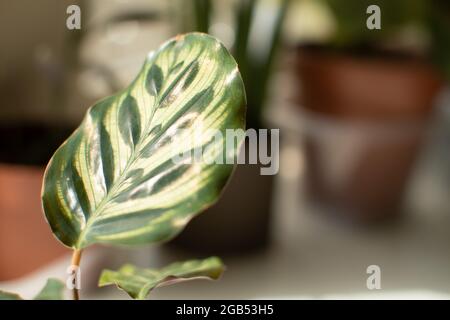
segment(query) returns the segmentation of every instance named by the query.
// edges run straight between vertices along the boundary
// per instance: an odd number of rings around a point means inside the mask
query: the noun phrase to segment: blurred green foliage
[[[401,34],[408,29],[421,30],[425,36],[428,44],[425,50],[436,63],[439,69],[450,79],[450,0],[444,0],[330,0],[320,0],[330,8],[336,23],[336,31],[330,41],[330,45],[344,50],[377,49],[386,42],[394,42],[401,38]],[[364,14],[370,5],[378,5],[381,10],[381,16],[382,26],[380,30],[370,30],[365,26],[368,15]]]
[[[336,32],[332,40],[335,45],[343,47],[346,46],[368,46],[376,42],[382,41],[399,33],[407,26],[411,26],[424,27],[429,8],[428,2],[431,0],[348,0],[344,1],[340,0],[321,0],[327,3],[332,11],[337,23],[336,28]],[[367,9],[370,5],[377,5],[381,8],[382,26],[381,30],[369,30],[366,26],[367,14],[365,14]]]
[[[283,23],[291,0],[281,0],[273,2],[274,11],[272,12],[274,16],[273,22],[270,26],[269,31],[262,34],[258,33],[257,36],[262,37],[267,43],[267,50],[264,52],[254,52],[258,50],[250,45],[252,27],[254,27],[256,11],[263,1],[259,0],[240,0],[233,3],[233,13],[234,25],[231,27],[234,33],[234,43],[230,50],[237,62],[245,84],[247,99],[247,127],[258,128],[264,127],[263,112],[266,102],[268,86],[272,72],[275,57],[279,48],[282,35]],[[210,31],[211,19],[219,1],[209,0],[182,0],[185,9],[183,13],[190,12],[192,16],[187,19],[190,23],[183,22],[183,32],[196,31],[208,33]]]
[[[429,28],[433,41],[431,52],[432,57],[436,64],[441,67],[442,72],[443,72],[448,80],[450,80],[450,0],[429,0],[433,2],[433,10],[429,19]]]

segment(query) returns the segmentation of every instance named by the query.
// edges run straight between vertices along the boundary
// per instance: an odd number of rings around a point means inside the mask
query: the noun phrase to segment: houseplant
[[[244,86],[235,61],[222,44],[214,38],[204,34],[192,33],[177,36],[149,54],[138,76],[127,88],[100,101],[90,108],[81,124],[54,154],[47,167],[42,188],[42,203],[46,219],[58,240],[73,250],[72,263],[75,281],[79,270],[83,249],[96,243],[128,246],[166,241],[177,235],[194,216],[215,202],[234,168],[233,162],[174,161],[174,156],[199,149],[207,157],[235,159],[241,140],[230,150],[223,140],[211,140],[207,130],[218,132],[245,128],[245,95]],[[135,298],[143,299],[156,286],[196,277],[217,278],[224,268],[218,257],[170,265],[158,271],[126,265],[118,271],[104,270],[99,285],[116,284]],[[73,287],[73,298],[78,300],[78,286]],[[16,296],[3,292],[0,297],[11,298]],[[195,136],[193,143],[185,143]]]
[[[208,32],[219,37],[216,26],[225,24],[214,20],[215,14],[220,10],[231,10],[232,23],[227,29],[232,30],[232,42],[228,44],[232,53],[239,65],[246,88],[248,109],[246,126],[257,130],[269,128],[264,120],[264,112],[266,105],[266,99],[275,59],[281,43],[283,23],[290,4],[290,0],[274,1],[248,0],[238,1],[190,0],[176,2],[180,5],[182,30]],[[238,166],[229,186],[216,205],[208,210],[208,214],[197,217],[172,243],[195,252],[210,253],[219,251],[225,254],[236,254],[258,250],[265,248],[269,242],[270,232],[272,193],[275,177],[271,175],[260,175],[261,164],[244,164]],[[210,225],[219,224],[223,227],[212,236],[209,231]],[[258,28],[264,23],[266,32],[263,37]],[[247,138],[244,143],[247,151],[251,146]],[[260,150],[259,141],[255,141],[256,147]],[[228,237],[231,232],[233,237]],[[258,42],[259,46],[254,45]]]
[[[309,130],[307,125],[303,134],[308,165],[307,176],[307,186],[310,196],[319,202],[329,204],[335,211],[340,209],[352,220],[372,222],[391,217],[400,212],[402,195],[428,125],[433,109],[433,102],[443,85],[442,74],[448,73],[448,63],[441,57],[450,56],[443,40],[450,38],[447,24],[441,17],[443,1],[347,1],[344,6],[341,1],[322,0],[334,17],[335,32],[325,43],[300,45],[297,50],[297,74],[301,89],[296,97],[304,119],[315,130]],[[381,12],[381,29],[372,30],[366,27],[367,9],[371,5],[378,5]],[[430,62],[434,60],[440,61],[440,75]],[[334,159],[332,163],[326,159]]]

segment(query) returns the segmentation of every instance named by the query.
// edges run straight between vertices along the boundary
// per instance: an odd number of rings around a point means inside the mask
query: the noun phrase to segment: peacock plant
[[[45,215],[53,233],[59,241],[73,250],[72,266],[79,267],[82,250],[94,244],[130,246],[166,241],[177,235],[193,217],[217,200],[234,168],[234,162],[174,161],[174,156],[199,148],[214,158],[226,154],[227,159],[236,157],[242,138],[238,138],[231,150],[223,140],[211,139],[205,132],[209,130],[223,133],[227,130],[244,129],[246,100],[244,86],[236,62],[221,42],[209,35],[197,33],[176,36],[148,55],[140,72],[129,86],[116,94],[100,101],[90,108],[81,124],[53,155],[46,169],[42,189],[42,202]],[[154,287],[194,278],[218,279],[224,268],[219,258],[212,258],[173,264],[160,270],[147,269],[126,265],[117,271],[105,270],[100,278],[100,285],[115,284],[134,298],[143,299]],[[193,143],[180,143],[195,135],[199,138]],[[74,288],[74,299],[78,299],[78,290]]]

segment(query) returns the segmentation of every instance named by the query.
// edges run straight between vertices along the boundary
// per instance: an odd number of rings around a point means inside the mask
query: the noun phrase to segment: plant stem
[[[74,271],[76,272],[75,275],[77,278],[78,274],[78,270],[77,270],[80,266],[80,265],[82,250],[75,249],[73,252],[71,263],[72,268],[73,267],[75,266],[76,268]],[[75,278],[75,282],[72,293],[73,293],[73,300],[79,300],[79,291],[77,287],[77,283],[78,279],[76,278]]]

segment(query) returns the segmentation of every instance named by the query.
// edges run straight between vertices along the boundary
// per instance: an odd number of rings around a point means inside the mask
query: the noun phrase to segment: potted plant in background
[[[79,300],[79,269],[83,250],[95,244],[131,246],[166,241],[177,235],[193,217],[215,202],[233,170],[242,140],[237,142],[231,147],[222,139],[211,139],[208,130],[225,135],[226,130],[245,129],[245,92],[243,82],[234,59],[217,39],[205,34],[192,33],[178,36],[164,43],[159,50],[150,53],[135,80],[126,88],[111,96],[101,100],[89,109],[82,123],[58,149],[47,166],[42,187],[42,203],[45,217],[57,239],[72,251],[73,299]],[[115,284],[136,299],[144,299],[153,288],[197,277],[217,279],[223,271],[223,264],[217,257],[172,264],[160,270],[148,269],[127,265],[117,271],[105,270],[100,277],[99,286]],[[36,299],[60,299],[63,285],[52,278]],[[21,299],[19,295],[0,291],[0,299]],[[202,159],[193,158],[191,151],[199,149]],[[179,155],[183,155],[183,161],[175,161]],[[204,161],[206,157],[222,161]],[[209,63],[201,64],[206,59]]]
[[[76,48],[80,32],[76,30],[69,33],[65,30],[66,9],[69,4],[79,4],[79,1],[29,1],[23,1],[19,3],[10,3],[2,2],[0,10],[5,13],[0,22],[0,32],[3,44],[0,56],[0,99],[2,107],[0,111],[0,258],[0,280],[6,280],[25,275],[62,254],[61,247],[56,245],[45,224],[36,213],[41,210],[39,195],[44,168],[53,153],[75,127],[78,120],[67,106],[70,94],[75,92],[72,80],[73,71],[76,67]],[[17,229],[21,231],[26,237],[17,238]],[[81,96],[75,99],[80,103]],[[14,255],[14,259],[7,259]]]
[[[274,1],[251,0],[230,2],[226,1],[193,0],[191,1],[179,1],[179,10],[173,15],[181,21],[180,28],[185,31],[198,31],[210,33],[222,39],[229,48],[239,65],[246,88],[248,110],[246,126],[257,130],[269,128],[263,117],[266,104],[267,94],[276,56],[280,46],[284,19],[290,3],[288,0]],[[203,253],[221,252],[223,254],[239,254],[264,248],[269,244],[272,195],[274,183],[274,175],[260,175],[260,165],[244,164],[238,166],[234,175],[219,201],[215,205],[207,210],[207,214],[198,217],[171,243],[179,247]],[[218,21],[216,13],[231,10],[231,21]],[[221,225],[215,231],[211,234],[211,225]],[[245,140],[245,148],[249,150],[249,141]]]
[[[132,78],[139,68],[141,56],[159,44],[159,39],[165,39],[169,36],[157,29],[160,37],[155,37],[139,51],[128,43],[123,52],[110,44],[127,34],[122,31],[132,23],[141,23],[141,33],[147,37],[154,26],[149,24],[161,21],[160,13],[150,5],[116,6],[110,5],[112,13],[104,15],[98,14],[102,8],[98,1],[64,1],[44,0],[38,4],[31,0],[26,0],[25,3],[9,5],[7,9],[10,14],[0,21],[2,38],[5,46],[0,55],[0,87],[2,108],[0,114],[1,149],[0,154],[0,237],[3,244],[10,243],[12,245],[0,245],[0,259],[15,254],[16,259],[4,259],[0,269],[0,281],[23,276],[47,264],[64,253],[49,234],[45,223],[34,214],[40,210],[40,188],[45,166],[54,150],[71,134],[86,110],[79,106],[90,105],[101,97],[112,94],[128,84],[130,80],[112,67],[117,65],[117,58],[137,63],[123,67]],[[81,29],[66,29],[66,20],[70,16],[66,9],[74,5],[79,5],[81,14]],[[29,237],[14,242],[19,225]],[[34,14],[38,8],[45,8],[45,13],[38,15]],[[29,199],[22,202],[18,196]],[[11,27],[15,27],[15,33],[10,32]],[[18,42],[18,37],[28,40]],[[94,261],[104,258],[98,255]],[[99,47],[93,44],[103,44]]]
[[[378,221],[400,212],[402,195],[432,114],[434,102],[443,85],[442,75],[430,62],[434,59],[440,62],[440,70],[449,73],[450,52],[447,45],[450,35],[448,20],[442,19],[445,2],[441,1],[404,0],[396,1],[350,1],[322,0],[334,19],[335,31],[325,43],[300,45],[297,49],[297,73],[300,89],[295,96],[301,111],[304,146],[307,160],[306,181],[309,196],[318,203],[328,205],[334,211],[343,211],[351,221]],[[366,27],[367,7],[377,4],[381,10],[381,29],[370,30]]]

